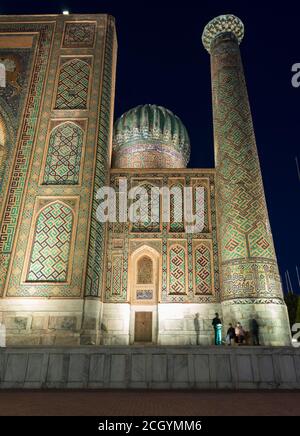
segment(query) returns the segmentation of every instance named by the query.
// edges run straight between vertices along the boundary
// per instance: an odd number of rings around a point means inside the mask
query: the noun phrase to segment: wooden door
[[[135,342],[152,342],[152,312],[136,312],[135,315]]]

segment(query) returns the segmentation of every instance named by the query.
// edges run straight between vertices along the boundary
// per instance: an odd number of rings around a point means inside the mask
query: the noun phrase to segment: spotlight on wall
[[[70,14],[68,10],[63,10],[62,13],[64,15],[69,15]]]

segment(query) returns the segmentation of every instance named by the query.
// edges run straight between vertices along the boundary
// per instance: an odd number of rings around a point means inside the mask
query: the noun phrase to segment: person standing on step
[[[222,343],[222,323],[218,313],[215,313],[215,317],[212,322],[213,328],[214,328],[215,338],[215,345],[221,345]]]
[[[259,342],[259,325],[256,319],[253,317],[250,321],[250,327],[252,338],[252,344],[255,345],[260,345]]]

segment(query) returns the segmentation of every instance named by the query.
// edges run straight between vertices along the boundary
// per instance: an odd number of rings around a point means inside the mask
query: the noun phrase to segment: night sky
[[[253,117],[272,229],[281,273],[285,290],[284,271],[289,270],[294,290],[300,293],[295,270],[296,265],[300,266],[299,252],[300,242],[299,222],[300,212],[299,200],[300,188],[295,160],[296,155],[300,159],[300,88],[293,88],[291,84],[292,73],[291,68],[294,63],[300,63],[300,3],[295,1],[276,2],[248,1],[204,1],[186,0],[178,2],[166,0],[156,1],[90,0],[72,1],[12,1],[0,6],[0,14],[32,14],[59,13],[66,8],[72,13],[109,13],[116,18],[119,48],[118,59],[115,117],[139,104],[152,103],[167,107],[181,118],[189,132],[192,150],[190,167],[203,168],[214,166],[210,75],[209,55],[201,44],[202,30],[209,20],[220,14],[232,13],[241,18],[245,26],[245,35],[241,48]]]

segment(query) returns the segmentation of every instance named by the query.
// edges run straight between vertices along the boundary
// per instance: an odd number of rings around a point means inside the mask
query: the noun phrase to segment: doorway
[[[135,312],[135,321],[134,342],[137,343],[151,343],[152,341],[152,312],[148,311],[149,312]]]

